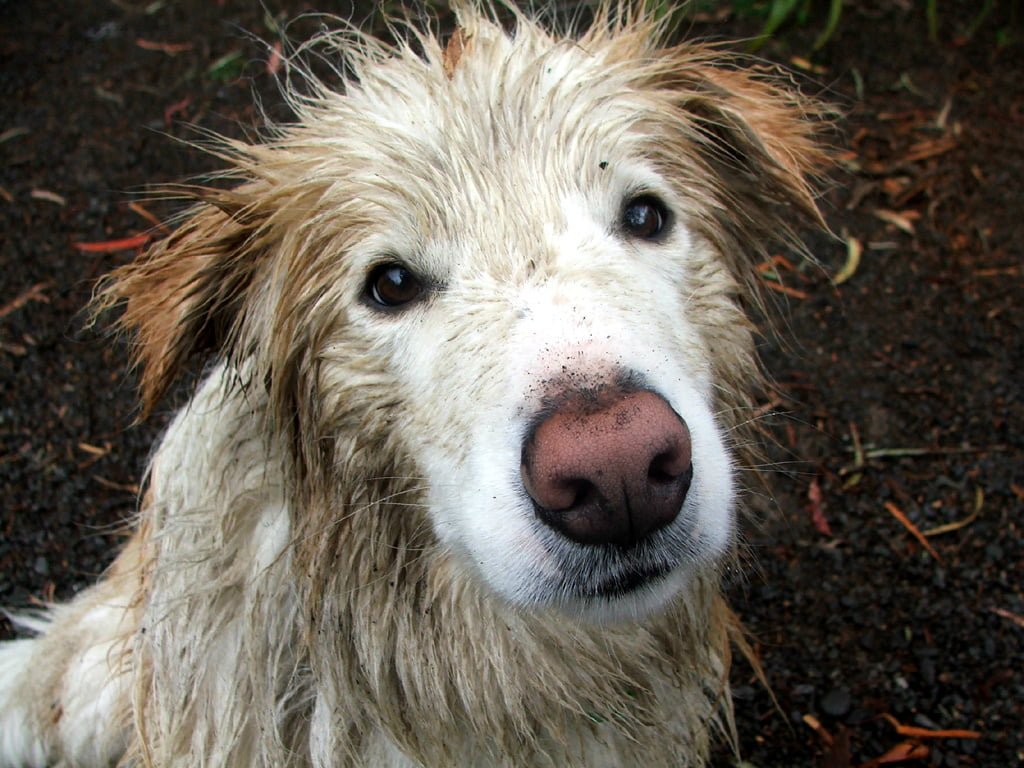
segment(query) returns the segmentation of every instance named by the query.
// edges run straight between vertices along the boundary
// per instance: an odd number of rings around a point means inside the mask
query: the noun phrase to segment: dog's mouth
[[[627,549],[612,545],[585,546],[547,539],[545,547],[552,559],[553,572],[549,572],[548,591],[549,598],[558,595],[556,600],[575,610],[587,605],[593,608],[645,604],[656,595],[661,595],[654,602],[659,603],[680,584],[681,574],[698,561],[699,543],[694,540],[691,526],[678,519],[672,528],[658,532],[646,541]]]
[[[665,577],[672,570],[668,565],[660,564],[655,566],[633,565],[622,569],[611,575],[602,577],[590,584],[585,584],[579,592],[580,597],[587,598],[599,598],[612,599],[626,596]]]
[[[605,603],[633,597],[647,589],[656,588],[666,580],[682,563],[667,552],[637,551],[625,553],[614,548],[591,548],[586,554],[586,560],[566,563],[558,580],[561,584],[555,590],[572,603],[595,601]]]

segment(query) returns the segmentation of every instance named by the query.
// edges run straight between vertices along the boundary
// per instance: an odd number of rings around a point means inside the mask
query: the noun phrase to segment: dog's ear
[[[823,109],[778,79],[768,80],[755,70],[749,71],[706,65],[696,69],[696,89],[684,100],[683,107],[692,117],[699,136],[698,146],[708,161],[723,175],[731,193],[741,195],[755,194],[763,201],[796,207],[800,213],[820,223],[819,213],[810,179],[827,167],[827,156],[820,141]]]
[[[235,342],[244,319],[242,314],[267,250],[260,237],[260,220],[245,204],[242,190],[199,193],[201,200],[180,227],[137,260],[114,271],[101,285],[93,304],[96,312],[120,304],[125,308],[116,324],[134,336],[133,358],[140,371],[140,387],[143,415],[148,414],[191,359],[224,352]]]
[[[801,95],[793,84],[775,74],[757,69],[736,67],[713,50],[698,48],[696,53],[679,48],[679,60],[662,70],[662,87],[670,93],[683,127],[683,145],[670,150],[684,156],[695,151],[702,164],[700,184],[715,203],[707,212],[711,219],[708,234],[716,238],[726,237],[731,242],[719,244],[727,257],[747,256],[733,265],[743,283],[752,286],[750,260],[764,258],[772,243],[802,249],[801,228],[826,228],[816,201],[816,181],[831,165],[822,135],[828,124],[826,107]]]

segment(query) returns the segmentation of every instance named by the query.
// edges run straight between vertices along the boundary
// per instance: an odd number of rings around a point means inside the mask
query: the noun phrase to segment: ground
[[[760,52],[794,69],[842,113],[832,138],[840,165],[827,184],[822,202],[836,239],[814,238],[821,268],[786,255],[763,268],[770,293],[783,300],[785,321],[763,342],[765,362],[778,387],[763,408],[772,490],[751,497],[764,522],[747,530],[743,574],[731,576],[730,593],[773,692],[740,660],[732,673],[743,759],[756,767],[877,765],[886,752],[934,765],[999,767],[1024,764],[1024,436],[1024,282],[1024,72],[1017,4],[997,2],[989,17],[977,17],[979,3],[938,3],[937,40],[929,39],[924,5],[902,0],[848,3],[836,35],[817,52],[810,48],[823,19],[785,32]],[[137,194],[150,183],[186,180],[215,164],[175,139],[197,137],[190,124],[238,136],[261,123],[252,95],[259,92],[269,113],[284,118],[267,65],[268,54],[248,33],[273,42],[276,23],[309,8],[297,0],[154,0],[113,0],[89,3],[0,2],[0,233],[0,605],[17,607],[70,596],[96,578],[121,540],[150,446],[173,404],[139,426],[123,346],[89,325],[83,310],[97,278],[135,253],[108,241],[142,236],[174,207]],[[728,14],[708,14],[691,23],[693,35],[751,35],[758,27]],[[976,732],[935,738],[898,730],[891,719],[920,730]],[[12,628],[0,618],[0,637]]]

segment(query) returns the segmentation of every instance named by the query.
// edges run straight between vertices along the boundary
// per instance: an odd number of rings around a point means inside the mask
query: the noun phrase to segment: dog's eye
[[[630,200],[626,205],[623,211],[621,225],[626,232],[635,237],[650,240],[657,239],[667,228],[669,223],[670,215],[664,203],[654,195],[641,195]]]
[[[371,271],[367,283],[366,292],[368,297],[377,305],[387,308],[394,308],[408,303],[418,298],[423,290],[423,286],[419,279],[407,268],[399,264],[388,263],[379,265]]]

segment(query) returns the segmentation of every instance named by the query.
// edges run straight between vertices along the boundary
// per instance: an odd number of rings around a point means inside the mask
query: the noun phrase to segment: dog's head
[[[756,264],[772,244],[791,239],[795,224],[818,215],[805,177],[820,160],[800,98],[698,46],[658,48],[655,24],[639,15],[605,13],[581,39],[557,39],[523,17],[512,34],[477,12],[465,11],[458,31],[444,47],[431,34],[418,37],[418,51],[354,39],[344,92],[315,81],[311,93],[292,97],[299,119],[264,146],[229,145],[246,182],[233,191],[212,193],[176,234],[118,275],[106,298],[128,300],[123,323],[137,329],[145,401],[152,405],[189,357],[222,355],[266,389],[276,429],[291,453],[297,494],[322,495],[387,477],[408,479],[399,502],[421,500],[438,541],[496,592],[520,606],[554,606],[599,619],[638,614],[657,608],[729,550],[734,537],[735,478],[729,444],[757,375],[750,323],[744,313]],[[365,515],[420,515],[421,509],[404,504],[371,506]]]

